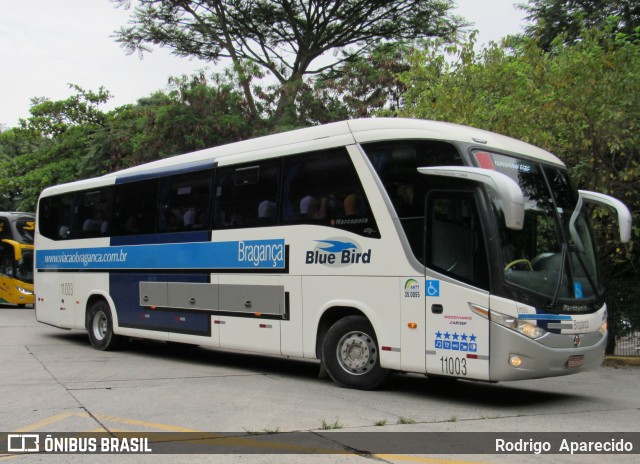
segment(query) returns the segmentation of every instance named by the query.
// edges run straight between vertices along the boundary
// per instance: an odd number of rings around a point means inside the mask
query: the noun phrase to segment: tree
[[[599,208],[593,210],[592,219],[600,250],[600,259],[609,290],[607,297],[610,334],[608,352],[612,352],[617,335],[637,325],[640,303],[628,294],[637,295],[637,273],[640,257],[637,241],[640,237],[640,192],[637,187],[640,182],[640,45],[600,30],[580,31],[581,40],[571,44],[555,43],[551,53],[541,49],[534,40],[522,40],[515,49],[494,44],[478,53],[471,42],[448,49],[457,54],[458,60],[446,60],[435,50],[414,54],[412,68],[401,77],[408,89],[406,96],[407,106],[402,115],[450,121],[490,130],[527,141],[553,152],[567,163],[576,187],[608,193],[624,201],[634,216],[632,242],[624,247],[619,242],[616,220],[612,220],[610,212]]]
[[[368,117],[383,111],[389,114],[393,115],[404,106],[403,96],[407,89],[399,77],[400,74],[409,70],[409,57],[415,49],[402,43],[381,43],[365,55],[345,63],[337,69],[327,73],[316,80],[315,89],[318,94],[317,100],[326,104],[333,102],[335,106],[342,109],[342,117],[335,119],[344,119],[354,117]]]
[[[55,137],[63,133],[70,127],[88,124],[93,125],[100,125],[104,123],[105,114],[97,108],[111,99],[111,94],[103,87],[99,88],[97,92],[87,91],[75,84],[69,84],[69,88],[77,93],[64,100],[53,101],[43,97],[32,99],[30,111],[31,115],[28,121],[20,120],[20,126],[36,131],[47,137]]]
[[[550,50],[554,41],[560,37],[564,43],[574,43],[581,38],[581,33],[586,30],[593,29],[606,30],[611,37],[622,34],[629,40],[639,40],[640,22],[640,3],[636,0],[530,0],[526,3],[518,6],[527,13],[526,19],[531,23],[524,29],[526,35],[537,40],[540,47],[546,51]]]
[[[110,113],[103,128],[95,134],[89,147],[83,172],[84,177],[105,173],[174,155],[249,138],[253,132],[249,114],[241,94],[236,87],[223,76],[217,75],[210,82],[202,72],[195,75],[170,78],[168,92],[158,91],[148,97],[139,99],[136,104],[120,107]]]
[[[577,187],[611,194],[625,202],[634,215],[634,225],[638,224],[640,208],[640,127],[640,44],[608,37],[604,31],[582,31],[578,43],[555,47],[553,53],[547,53],[531,40],[523,42],[515,50],[494,44],[476,53],[472,42],[457,46],[458,61],[447,61],[433,49],[414,55],[412,69],[401,77],[408,89],[406,94],[407,106],[401,115],[450,121],[490,130],[524,140],[553,152],[567,163]],[[640,264],[640,253],[633,243],[626,247],[620,246],[615,225],[608,212],[599,209],[594,212],[595,229],[600,238],[603,267],[607,278],[614,278],[633,274]],[[640,228],[636,225],[632,236],[637,240],[640,235]]]
[[[26,131],[19,128],[12,128],[0,133],[0,210],[5,211],[13,211],[23,209],[16,206],[19,202],[21,198],[21,189],[14,184],[16,178],[20,176],[24,171],[21,165],[21,157],[38,150],[43,146],[50,143],[50,141],[34,131]],[[30,206],[27,210],[31,210]]]
[[[30,110],[31,116],[26,120],[20,120],[20,126],[0,134],[0,198],[5,208],[11,210],[34,211],[39,193],[45,188],[53,184],[67,182],[78,179],[93,134],[102,127],[106,115],[97,108],[111,97],[102,87],[97,92],[87,91],[73,84],[69,86],[76,93],[65,100],[55,101],[44,98],[33,98]]]
[[[430,37],[443,37],[452,38],[464,23],[462,19],[448,13],[454,4],[452,0],[258,0],[249,2],[244,0],[139,0],[140,6],[135,8],[129,26],[121,28],[116,34],[117,40],[130,52],[147,52],[149,44],[170,47],[176,55],[188,57],[197,57],[215,64],[224,59],[230,60],[253,119],[257,123],[268,117],[271,126],[296,123],[297,116],[294,112],[296,99],[306,84],[303,78],[336,70],[341,64],[353,61],[366,54],[382,41],[410,41]],[[277,82],[275,86],[254,88],[254,81],[265,77]],[[270,90],[275,94],[263,100],[264,105],[259,101],[261,92]],[[120,5],[130,6],[128,0],[114,0]]]

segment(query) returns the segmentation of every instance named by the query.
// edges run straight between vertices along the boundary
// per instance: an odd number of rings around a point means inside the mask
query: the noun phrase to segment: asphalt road
[[[325,463],[410,462],[446,464],[456,462],[535,462],[626,463],[637,462],[637,454],[598,455],[532,454],[461,454],[397,453],[396,447],[377,449],[384,440],[400,442],[412,432],[451,432],[451,435],[427,435],[458,443],[454,437],[494,440],[495,436],[466,436],[461,432],[493,432],[509,437],[528,439],[527,433],[555,432],[552,437],[573,439],[580,432],[640,432],[640,367],[607,367],[574,376],[494,384],[460,381],[446,382],[415,375],[393,375],[379,390],[366,392],[337,388],[329,379],[318,379],[318,363],[201,348],[182,350],[159,342],[135,341],[119,352],[93,351],[84,332],[59,330],[35,322],[34,310],[0,307],[0,442],[8,434],[59,432],[116,434],[129,431],[134,434],[203,432],[220,440],[211,446],[232,450],[228,454],[78,455],[30,454],[0,455],[0,461],[57,463],[70,462],[162,462]],[[355,436],[367,438],[374,452],[348,442]],[[371,434],[383,432],[379,440]],[[363,435],[349,432],[371,432]],[[322,454],[309,454],[322,449]]]

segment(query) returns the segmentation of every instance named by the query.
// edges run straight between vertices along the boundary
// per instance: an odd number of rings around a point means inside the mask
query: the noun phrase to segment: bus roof
[[[426,139],[461,142],[487,149],[491,148],[516,153],[548,163],[565,166],[556,156],[540,148],[516,139],[483,130],[461,125],[436,121],[400,118],[369,118],[344,121],[290,131],[246,140],[170,157],[122,170],[101,177],[106,181],[115,177],[144,175],[154,171],[179,170],[181,166],[206,165],[212,166],[216,163],[222,165],[265,158],[274,155],[284,155],[351,144],[388,140]],[[79,186],[77,181],[67,185],[67,187]]]

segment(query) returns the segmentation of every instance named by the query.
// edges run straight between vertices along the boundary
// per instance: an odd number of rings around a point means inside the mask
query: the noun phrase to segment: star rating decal
[[[451,333],[448,331],[442,332],[438,330],[435,334],[435,348],[448,350],[468,352],[477,352],[477,336],[473,333],[468,334],[465,332],[460,333],[456,332]]]

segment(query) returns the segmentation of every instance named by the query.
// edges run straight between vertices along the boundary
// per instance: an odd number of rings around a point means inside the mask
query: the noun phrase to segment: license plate
[[[570,368],[576,368],[582,366],[584,362],[584,355],[573,355],[568,358],[567,366]]]

